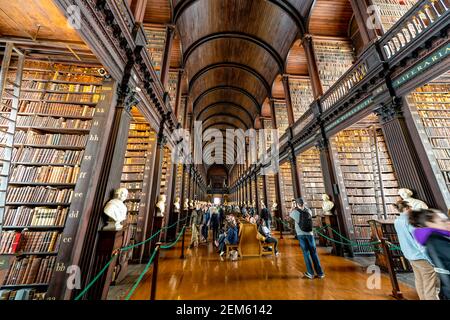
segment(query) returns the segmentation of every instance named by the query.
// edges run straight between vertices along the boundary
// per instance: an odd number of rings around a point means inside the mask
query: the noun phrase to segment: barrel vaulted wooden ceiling
[[[176,34],[171,59],[171,67],[185,69],[185,77],[184,94],[188,94],[192,102],[192,112],[195,120],[203,120],[203,129],[208,127],[222,130],[239,128],[244,129],[253,128],[259,116],[269,116],[267,97],[284,98],[284,94],[280,75],[287,73],[302,76],[308,76],[305,54],[300,41],[301,34],[308,33],[323,36],[347,37],[352,11],[349,0],[148,0],[144,23],[167,25],[171,24],[176,26]],[[224,161],[232,156],[225,151]]]

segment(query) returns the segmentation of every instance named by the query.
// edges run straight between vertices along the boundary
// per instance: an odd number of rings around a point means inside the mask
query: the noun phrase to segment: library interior
[[[0,300],[450,300],[450,41],[450,0],[28,0],[22,1],[0,0]],[[244,136],[228,136],[229,132],[245,132]],[[256,145],[249,132],[257,132]],[[191,148],[200,136],[199,148]]]

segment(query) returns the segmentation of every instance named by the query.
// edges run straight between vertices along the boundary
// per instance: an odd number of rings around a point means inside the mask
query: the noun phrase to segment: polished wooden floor
[[[205,299],[216,300],[237,300],[250,299],[279,300],[283,299],[306,300],[386,300],[394,299],[390,296],[391,288],[389,277],[385,274],[381,275],[381,289],[368,289],[367,282],[370,274],[366,273],[366,268],[350,260],[330,255],[326,249],[319,248],[320,259],[326,274],[326,278],[310,280],[302,277],[305,267],[302,254],[297,241],[288,236],[279,242],[281,255],[277,257],[270,256],[251,258],[245,258],[235,262],[229,261],[221,261],[218,254],[213,249],[211,243],[202,245],[192,250],[186,250],[186,260],[179,259],[180,253],[180,246],[161,252],[158,277],[157,294],[157,300],[201,300]],[[150,294],[151,270],[131,297],[135,300],[148,300]],[[418,299],[413,288],[400,283],[401,288],[406,299]]]

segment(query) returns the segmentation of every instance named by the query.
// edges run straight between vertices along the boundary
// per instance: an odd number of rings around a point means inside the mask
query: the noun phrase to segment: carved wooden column
[[[350,221],[346,221],[344,216],[343,205],[341,202],[341,198],[339,194],[339,190],[330,151],[330,147],[328,139],[324,136],[320,136],[318,140],[316,147],[320,150],[320,158],[321,166],[324,182],[325,190],[326,194],[330,196],[330,200],[334,203],[334,207],[332,213],[337,216],[337,226],[332,225],[332,228],[337,229],[340,233],[349,238],[346,230],[348,230],[347,223],[353,223]],[[344,247],[337,244],[336,247],[336,254],[340,256],[344,256]],[[353,254],[350,247],[349,255],[353,256]],[[343,239],[338,239],[336,240],[340,241]]]
[[[289,83],[289,75],[285,74],[283,75],[282,76],[282,81],[284,90],[286,107],[287,108],[288,120],[289,126],[293,125],[295,121],[293,110],[291,95]]]
[[[161,82],[166,91],[167,89],[168,80],[168,76],[170,65],[170,59],[173,40],[173,38],[175,34],[175,26],[171,25],[170,24],[167,28],[166,39],[164,53],[163,59],[161,67]]]
[[[308,69],[309,75],[311,79],[311,85],[314,97],[314,99],[320,98],[323,94],[323,90],[321,82],[319,75],[319,71],[316,59],[313,42],[312,36],[309,34],[305,34],[302,40],[302,44],[306,55]]]
[[[177,161],[174,161],[171,171],[172,174],[171,179],[169,195],[166,205],[167,211],[169,215],[165,224],[167,226],[174,224],[179,218],[179,211],[178,213],[174,211],[174,205],[176,194],[175,195],[177,180],[177,172],[178,174],[177,165]],[[176,227],[172,227],[165,232],[165,242],[171,242],[175,240],[177,229]]]
[[[400,188],[408,188],[414,192],[414,197],[418,198],[426,202],[429,207],[447,210],[444,199],[439,199],[440,192],[435,192],[434,193],[421,162],[425,160],[420,158],[416,148],[415,143],[407,126],[402,109],[406,106],[403,100],[394,98],[392,103],[384,105],[375,111],[379,117],[389,153],[391,157]]]
[[[282,79],[284,90],[286,104],[288,116],[288,120],[289,126],[288,131],[290,135],[290,141],[293,137],[292,131],[292,127],[294,124],[295,120],[294,116],[291,96],[289,82],[289,76],[283,74]],[[291,154],[289,157],[291,164],[291,174],[293,185],[293,189],[294,198],[297,198],[301,196],[300,187],[300,182],[297,164],[296,158],[293,146],[290,144]]]
[[[263,184],[264,199],[264,203],[267,209],[268,208],[269,200],[268,191],[267,184],[268,186],[267,179],[267,175],[263,174],[262,173]],[[265,129],[264,122],[263,118],[262,120],[261,118],[261,129]],[[264,144],[266,140],[266,139],[265,135],[264,138]],[[260,171],[262,172],[262,170]],[[265,146],[264,147],[265,149]]]
[[[278,206],[278,210],[277,211],[280,219],[283,219],[285,215],[284,211],[284,207],[282,204],[283,198],[282,200],[281,191],[281,186],[280,177],[281,179],[279,172],[278,172],[274,174],[275,186],[275,193],[276,201]],[[276,116],[275,112],[274,99],[270,98],[270,106],[272,122],[272,129],[277,130],[277,123]]]
[[[166,138],[164,135],[164,128],[167,117],[166,114],[162,119],[157,137],[157,146],[155,150],[154,161],[152,172],[152,185],[150,191],[149,214],[148,223],[145,232],[145,240],[151,236],[161,228],[162,220],[155,216],[155,212],[157,200],[160,194],[160,188],[162,168],[164,153],[164,149],[166,142]],[[155,237],[152,241],[145,244],[141,257],[141,263],[149,260],[156,243],[159,241],[159,237]]]
[[[367,0],[349,0],[352,7],[361,37],[365,47],[373,40],[377,39],[377,35],[374,28],[369,28],[369,24],[373,24],[373,17],[369,17],[368,9],[369,5],[367,4]]]

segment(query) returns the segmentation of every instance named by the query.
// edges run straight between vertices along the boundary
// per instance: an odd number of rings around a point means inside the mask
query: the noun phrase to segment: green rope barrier
[[[176,239],[172,244],[161,246],[162,249],[168,249],[174,246],[180,239],[182,235],[185,231],[185,227],[184,225],[181,231]]]
[[[328,240],[338,244],[352,246],[364,246],[371,247],[372,245],[374,251],[381,250],[380,248],[374,247],[382,242],[378,241],[365,243],[356,243],[347,238],[341,234],[329,225],[326,225],[320,228],[316,228],[313,230],[319,234],[319,235]],[[346,242],[338,241],[329,237],[326,235],[320,232],[321,231],[326,228],[330,228],[334,234],[335,234],[343,240],[348,241]],[[390,250],[400,250],[402,249],[398,246],[390,244],[389,247]],[[286,225],[288,223],[276,217],[275,218],[275,219]]]
[[[136,289],[142,280],[144,276],[148,271],[156,255],[157,251],[155,249],[149,261],[143,271],[139,276],[137,280],[128,294],[125,299],[125,300],[129,300]]]
[[[153,261],[155,256],[156,256],[157,250],[155,250],[145,268],[138,278],[130,292],[128,294],[125,300],[129,300],[136,289],[142,280],[144,276],[148,271]],[[161,244],[160,249],[168,249],[174,246],[180,239],[182,235],[185,231],[185,226],[183,226],[183,227],[176,239],[172,244],[163,246]]]
[[[101,276],[107,269],[112,262],[118,255],[118,253],[114,253],[110,260],[108,262],[93,279],[81,292],[81,293],[76,296],[75,300],[79,300],[92,286]],[[181,219],[169,226],[160,229],[154,234],[147,239],[139,243],[128,246],[118,249],[118,251],[122,251],[120,252],[126,251],[139,246],[148,242],[152,240],[153,239],[164,230],[168,230],[174,226],[178,223],[187,219],[187,215],[185,218]]]

